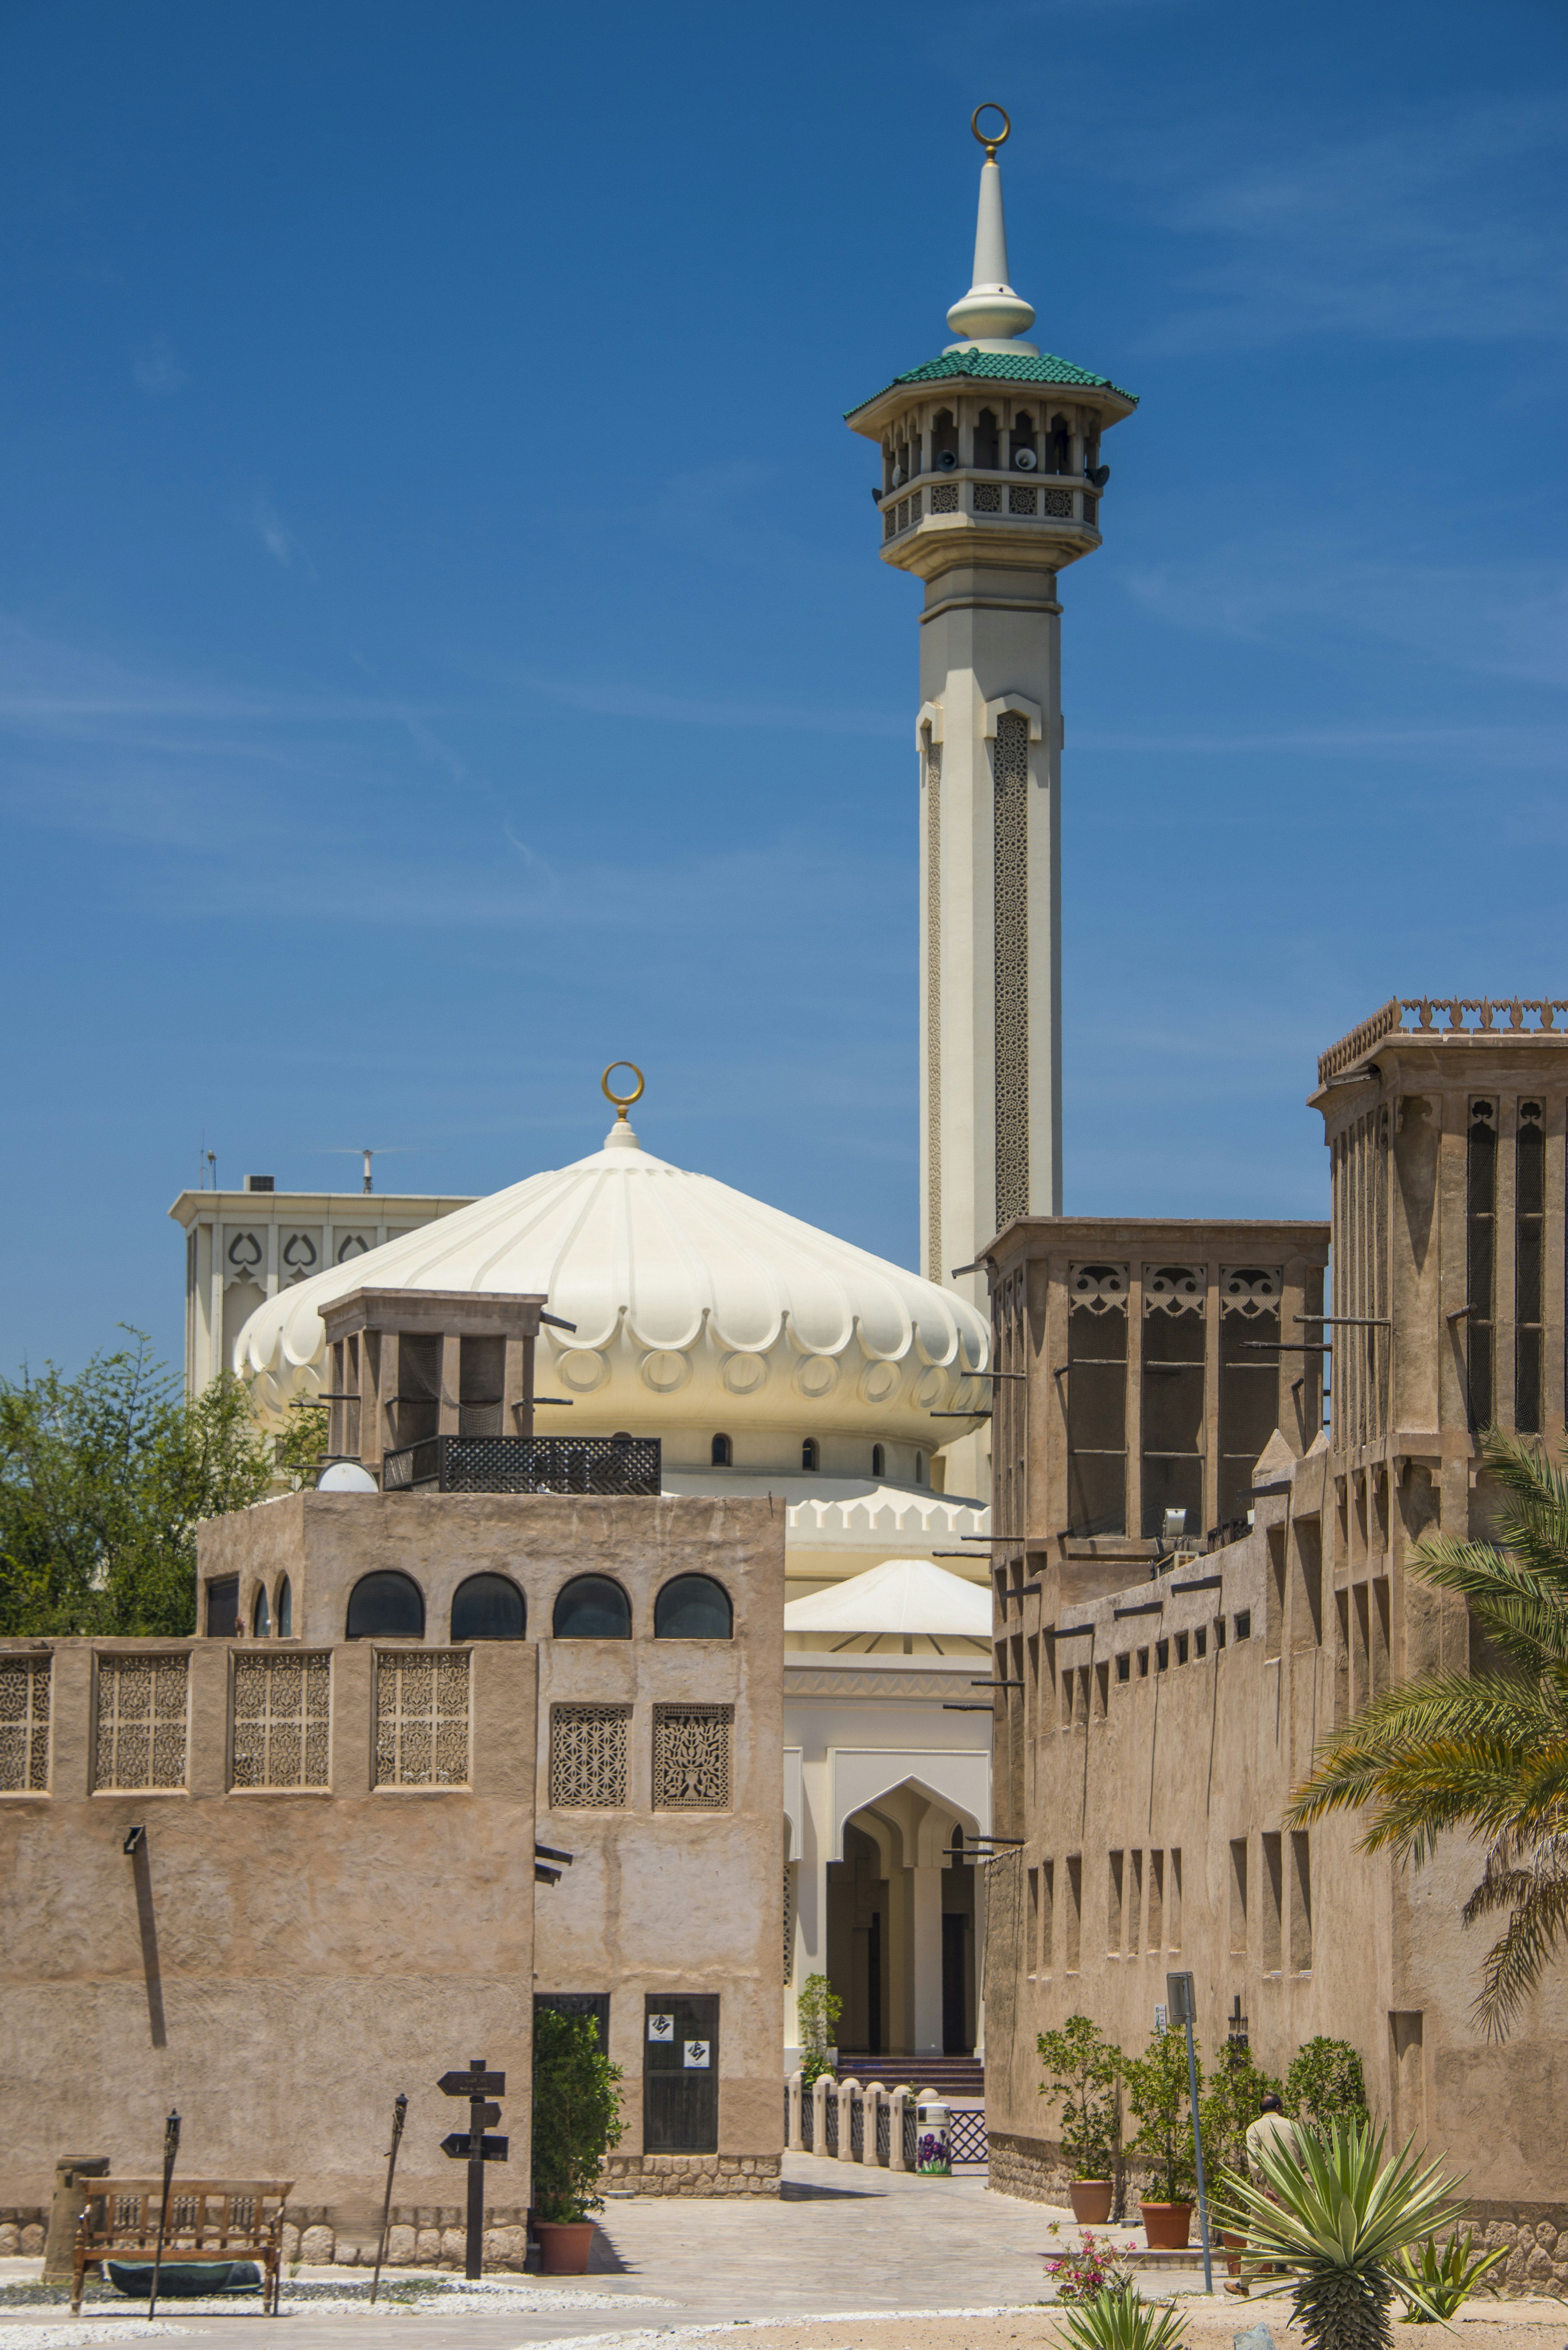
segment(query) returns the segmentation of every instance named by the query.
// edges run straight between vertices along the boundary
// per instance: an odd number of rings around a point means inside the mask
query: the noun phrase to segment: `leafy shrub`
[[[1262,2096],[1269,2092],[1282,2095],[1281,2082],[1259,2068],[1248,2046],[1229,2042],[1217,2057],[1200,2097],[1199,2107],[1206,2167],[1216,2173],[1224,2168],[1243,2178],[1249,2177],[1245,2130],[1260,2116]]]
[[[1128,2162],[1147,2166],[1151,2175],[1148,2201],[1178,2202],[1190,2199],[1196,2185],[1196,2159],[1193,2137],[1185,2032],[1172,2029],[1155,2034],[1143,2056],[1127,2060],[1125,2071],[1129,2105],[1142,2126],[1127,2148]],[[1203,2073],[1199,2064],[1198,2076],[1201,2112]]]
[[[534,2018],[533,2171],[535,2205],[540,2217],[549,2221],[576,2221],[603,2205],[597,2188],[605,2153],[620,2141],[623,2127],[618,2088],[623,2073],[600,2050],[596,2018],[539,2008]]]
[[[1131,2270],[1110,2239],[1097,2239],[1088,2228],[1083,2229],[1079,2248],[1067,2251],[1047,2265],[1047,2277],[1063,2303],[1085,2303],[1107,2291],[1121,2290],[1131,2282]]]
[[[1361,2058],[1354,2047],[1345,2042],[1320,2035],[1306,2043],[1296,2054],[1288,2070],[1282,2095],[1287,2110],[1323,2137],[1335,2122],[1367,2126],[1369,2117]]]
[[[1037,2049],[1048,2074],[1038,2093],[1062,2099],[1059,2137],[1063,2158],[1074,2177],[1084,2179],[1104,2179],[1112,2177],[1118,2138],[1117,2085],[1123,2064],[1122,2054],[1086,2016],[1075,2013],[1058,2030],[1038,2035]]]
[[[808,1975],[797,1999],[797,2012],[801,2034],[803,2089],[808,2090],[818,2076],[834,2072],[834,2061],[828,2051],[835,2045],[835,2031],[842,2012],[842,2002],[833,1991],[825,1973]]]

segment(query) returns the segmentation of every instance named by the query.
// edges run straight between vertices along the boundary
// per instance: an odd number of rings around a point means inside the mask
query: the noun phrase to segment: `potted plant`
[[[623,2126],[618,2085],[623,2074],[601,2052],[596,2018],[540,2008],[534,2014],[533,2181],[535,2221],[545,2274],[580,2274],[587,2271],[595,2224],[587,2213],[603,2208],[597,2189],[606,2152],[619,2142]]]
[[[1129,2158],[1149,2168],[1150,2199],[1139,2201],[1149,2250],[1179,2250],[1189,2244],[1196,2173],[1185,2033],[1173,2029],[1156,2033],[1144,2055],[1126,2062],[1128,2103],[1142,2126],[1127,2147]]]
[[[1038,2094],[1061,2098],[1060,2147],[1070,2174],[1069,2193],[1074,2214],[1080,2226],[1104,2225],[1111,2214],[1117,2134],[1117,2085],[1122,2067],[1122,2054],[1086,2016],[1075,2013],[1057,2031],[1037,2035],[1037,2050],[1048,2072]]]

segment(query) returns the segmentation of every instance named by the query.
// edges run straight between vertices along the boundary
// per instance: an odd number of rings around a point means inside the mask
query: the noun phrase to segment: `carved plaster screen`
[[[694,1704],[659,1704],[654,1709],[653,1752],[653,1806],[659,1809],[724,1810],[730,1806],[733,1706]]]
[[[468,1783],[470,1742],[470,1654],[466,1651],[417,1650],[376,1652],[377,1705],[375,1780],[376,1785],[459,1786]]]
[[[1280,1421],[1280,1355],[1269,1350],[1281,1339],[1282,1267],[1222,1267],[1220,1283],[1219,1521],[1222,1524],[1247,1517],[1253,1468]],[[1290,1358],[1293,1372],[1318,1359],[1297,1355]],[[1300,1432],[1305,1436],[1308,1422],[1303,1414]],[[1317,1325],[1305,1336],[1316,1337]]]
[[[1128,1264],[1086,1263],[1069,1266],[1068,1372],[1065,1384],[1068,1429],[1068,1533],[1085,1536],[1125,1534],[1127,1521],[1127,1418]]]
[[[0,1658],[0,1794],[46,1793],[48,1784],[50,1685],[51,1659],[47,1657]]]
[[[628,1706],[569,1703],[554,1705],[551,1710],[550,1802],[553,1808],[624,1809],[628,1802],[628,1750],[631,1709]]]
[[[282,1656],[235,1655],[233,1707],[232,1785],[236,1788],[325,1788],[329,1784],[330,1660],[327,1653]]]
[[[1204,1529],[1206,1269],[1201,1265],[1147,1264],[1143,1275],[1142,1459],[1140,1534],[1166,1544],[1199,1536]]]
[[[1029,1076],[1028,839],[1028,722],[1022,713],[1007,711],[998,720],[993,752],[994,1055],[996,1227],[999,1231],[1015,1217],[1028,1213],[1030,1183]]]
[[[96,1752],[95,1785],[99,1791],[149,1791],[181,1788],[185,1782],[188,1733],[188,1659],[183,1653],[160,1656],[100,1654],[97,1660]]]
[[[941,1230],[942,1170],[941,955],[941,819],[942,752],[940,744],[931,740],[927,745],[924,761],[927,857],[926,874],[927,1274],[931,1281],[945,1282]]]
[[[793,1978],[795,1916],[795,1873],[798,1864],[786,1859],[784,1864],[783,1879],[783,1980],[786,1987]]]

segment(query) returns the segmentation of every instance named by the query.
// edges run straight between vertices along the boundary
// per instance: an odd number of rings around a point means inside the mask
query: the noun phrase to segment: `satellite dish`
[[[945,451],[939,453],[937,461],[938,469],[946,472],[951,472],[957,468],[958,459],[955,453],[950,451]]]
[[[1033,447],[1025,446],[1019,449],[1014,452],[1013,463],[1016,469],[1030,472],[1034,471],[1039,461]]]
[[[358,1462],[337,1461],[325,1470],[318,1480],[317,1488],[318,1492],[375,1492],[379,1490],[374,1477]]]

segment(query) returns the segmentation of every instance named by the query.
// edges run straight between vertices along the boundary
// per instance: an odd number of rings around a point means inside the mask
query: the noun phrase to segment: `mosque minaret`
[[[1135,410],[1132,395],[1023,339],[1036,314],[1011,286],[998,151],[1010,129],[1001,108],[981,107],[972,122],[983,147],[972,287],[947,314],[957,341],[850,412],[850,428],[879,445],[882,558],[924,580],[918,731],[922,875],[921,1011],[921,1270],[944,1284],[1017,1214],[1062,1212],[1060,856],[1061,695],[1058,572],[1101,545],[1102,432]]]

